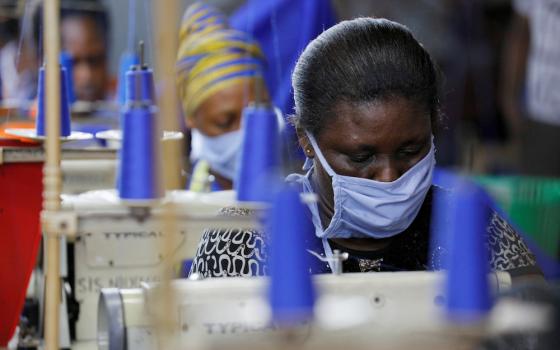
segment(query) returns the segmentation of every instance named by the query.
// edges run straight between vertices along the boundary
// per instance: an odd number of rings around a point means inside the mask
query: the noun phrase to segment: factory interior
[[[560,0],[0,0],[0,350],[303,349],[389,349],[560,350]]]

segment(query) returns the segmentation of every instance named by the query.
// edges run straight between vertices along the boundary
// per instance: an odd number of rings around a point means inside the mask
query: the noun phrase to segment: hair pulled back
[[[359,18],[341,22],[324,32],[309,44],[299,58],[292,76],[296,113],[294,120],[297,128],[302,128],[317,136],[335,115],[334,110],[337,104],[342,102],[357,104],[388,100],[395,97],[402,97],[416,102],[430,114],[433,129],[439,118],[440,111],[439,98],[439,72],[429,53],[424,49],[405,26],[385,19]]]

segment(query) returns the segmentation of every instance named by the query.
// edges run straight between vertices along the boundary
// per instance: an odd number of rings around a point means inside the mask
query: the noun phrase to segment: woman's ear
[[[299,144],[302,148],[306,157],[309,158],[314,158],[315,154],[307,135],[304,130],[300,127],[296,125],[295,129],[298,138],[298,142]]]

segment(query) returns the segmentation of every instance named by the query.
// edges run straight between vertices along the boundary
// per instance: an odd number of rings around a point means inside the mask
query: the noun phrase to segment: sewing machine
[[[318,294],[315,308],[314,321],[287,330],[270,323],[270,312],[267,300],[267,278],[216,278],[204,280],[177,280],[172,282],[171,287],[175,300],[173,310],[179,310],[173,317],[173,344],[179,348],[214,349],[218,348],[239,349],[253,348],[257,349],[295,346],[303,349],[334,348],[370,349],[374,342],[377,348],[456,348],[458,338],[462,344],[470,344],[478,339],[477,331],[472,329],[470,334],[454,329],[444,315],[445,298],[442,289],[445,274],[441,272],[398,272],[385,273],[326,275],[317,275],[312,277]],[[157,333],[154,322],[160,315],[162,297],[160,287],[157,283],[144,283],[140,289],[104,289],[101,293],[98,318],[98,349],[156,349]],[[494,294],[510,289],[511,281],[509,273],[499,272],[488,275]]]
[[[115,149],[64,149],[61,154],[62,188],[62,192],[70,194],[93,190],[113,187],[114,185],[117,162]],[[0,147],[0,164],[33,163],[41,164],[44,160],[44,149],[40,147]]]
[[[129,207],[120,202],[116,190],[104,190],[87,192],[79,195],[63,195],[62,212],[69,227],[66,233],[74,243],[74,296],[79,305],[79,315],[76,325],[76,337],[78,341],[95,339],[97,332],[97,305],[100,289],[105,288],[131,288],[140,287],[141,283],[159,281],[161,274],[162,264],[170,259],[172,265],[179,267],[184,260],[193,257],[204,229],[209,227],[230,228],[254,228],[259,226],[259,214],[245,217],[233,217],[217,216],[220,209],[227,206],[239,205],[234,199],[234,193],[230,191],[207,193],[197,193],[186,191],[174,191],[168,193],[165,202],[173,203],[177,222],[174,231],[170,233],[163,231],[163,223],[162,202],[151,207]],[[166,250],[162,242],[167,234],[171,235],[173,250]]]

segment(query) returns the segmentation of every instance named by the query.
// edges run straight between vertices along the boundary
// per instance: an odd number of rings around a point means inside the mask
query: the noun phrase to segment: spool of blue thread
[[[66,70],[66,85],[67,87],[68,101],[71,106],[76,100],[73,83],[73,61],[71,56],[66,52],[60,52],[60,63]]]
[[[126,101],[121,120],[123,133],[117,184],[120,198],[129,201],[130,205],[135,202],[140,205],[147,201],[163,197],[163,190],[161,186],[159,167],[159,150],[160,134],[157,121],[157,108],[153,105],[153,101],[144,99],[145,95],[141,91],[145,91],[147,75],[144,70],[136,67],[127,73],[127,79],[128,85],[134,92],[126,95],[132,97]]]
[[[457,200],[452,194],[454,190],[460,182],[465,181],[460,175],[452,171],[435,168],[433,182],[436,186],[432,192],[432,207],[430,241],[430,249],[428,265],[430,270],[439,270],[448,268],[448,262],[450,247],[450,238],[454,228],[452,218],[456,210]]]
[[[137,66],[140,62],[138,55],[130,52],[124,52],[120,59],[119,68],[119,77],[117,91],[117,102],[123,107],[127,100],[127,92],[126,94],[128,84],[127,79],[127,74],[133,66]]]
[[[153,75],[153,71],[146,67],[135,66],[126,73],[126,101],[142,101],[151,104],[155,104],[155,92]]]
[[[270,185],[277,179],[280,166],[280,140],[278,120],[275,110],[270,105],[253,105],[247,107],[243,110],[242,119],[243,136],[242,151],[237,176],[234,182],[234,187],[237,192],[237,199],[240,201],[270,201]]]
[[[452,320],[461,323],[467,323],[479,321],[490,309],[492,304],[489,287],[488,276],[489,270],[489,260],[488,251],[485,245],[486,236],[485,231],[489,221],[490,209],[486,201],[485,193],[478,186],[466,181],[460,181],[454,190],[449,204],[441,215],[450,215],[448,244],[450,248],[450,253],[447,259],[448,270],[446,284],[446,303],[448,315]]]
[[[71,125],[70,108],[68,100],[67,80],[67,73],[65,67],[60,67],[60,89],[61,87],[60,96],[61,99],[60,104],[60,136],[66,137],[71,134]],[[45,136],[45,68],[41,67],[39,70],[38,85],[38,111],[36,121],[36,134],[39,136]]]
[[[301,200],[299,192],[293,186],[285,185],[274,195],[268,226],[271,233],[269,257],[270,278],[269,297],[273,321],[281,326],[294,326],[310,320],[313,316],[313,310],[315,299],[315,291],[308,268],[311,264],[312,257],[303,244],[303,238],[314,234],[314,228],[312,222],[306,215],[307,209]]]

